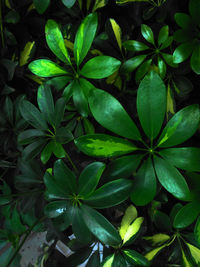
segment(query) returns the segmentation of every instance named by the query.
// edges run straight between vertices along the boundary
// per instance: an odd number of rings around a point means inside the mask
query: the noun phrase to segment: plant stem
[[[34,227],[46,218],[46,216],[45,216],[41,218],[36,221],[28,230],[22,241],[11,258],[8,263],[5,267],[9,267],[10,265],[13,261],[17,255],[19,251],[22,247],[24,244],[26,240],[30,234]]]
[[[72,166],[74,170],[77,174],[79,173],[78,170],[72,161],[68,153],[65,151],[66,152],[66,156]]]

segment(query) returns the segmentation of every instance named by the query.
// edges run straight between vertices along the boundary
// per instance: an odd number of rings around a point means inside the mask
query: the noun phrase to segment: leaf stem
[[[66,152],[66,156],[73,168],[76,174],[80,173],[78,171],[78,170],[72,161],[68,153],[65,151]]]

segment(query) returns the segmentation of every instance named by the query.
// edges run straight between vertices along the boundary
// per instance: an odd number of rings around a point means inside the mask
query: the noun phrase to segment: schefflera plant
[[[92,237],[91,233],[104,244],[111,246],[116,246],[122,241],[119,234],[111,223],[100,213],[94,209],[102,209],[111,207],[120,204],[128,198],[132,189],[133,180],[123,179],[119,179],[107,183],[102,186],[97,188],[101,175],[105,168],[105,164],[101,162],[94,162],[88,165],[80,174],[78,178],[75,175],[64,163],[60,158],[54,163],[53,174],[50,174],[50,171],[46,171],[44,178],[44,182],[46,187],[45,196],[50,203],[47,204],[44,211],[49,218],[54,218],[54,225],[60,227],[60,222],[62,222],[62,230],[64,230],[71,225],[74,234],[82,243],[89,243],[92,241]]]
[[[92,13],[85,18],[81,24],[76,34],[73,49],[73,58],[70,58],[62,33],[56,21],[52,20],[48,20],[45,27],[46,42],[51,50],[62,63],[64,63],[63,67],[48,59],[37,59],[29,64],[29,68],[31,72],[41,77],[56,77],[53,82],[58,84],[57,87],[65,87],[64,92],[65,97],[68,99],[72,96],[75,107],[83,117],[87,117],[89,112],[88,105],[88,100],[87,100],[90,89],[95,87],[86,79],[100,79],[108,77],[116,71],[120,66],[121,62],[113,57],[107,56],[97,56],[91,59],[81,66],[82,63],[89,51],[95,36],[98,24],[97,13]]]
[[[61,125],[64,115],[66,105],[66,101],[64,97],[59,98],[54,105],[53,97],[51,91],[50,87],[46,85],[41,85],[38,89],[37,98],[37,102],[40,110],[37,109],[32,103],[25,99],[21,101],[20,110],[22,117],[35,129],[27,129],[18,135],[18,140],[19,144],[23,145],[27,145],[22,152],[23,158],[27,160],[36,157],[40,152],[41,154],[40,158],[43,164],[47,163],[53,153],[57,158],[62,158],[68,155],[63,146],[65,144],[73,140],[73,136],[71,132],[65,127]]]
[[[167,123],[159,136],[164,119],[166,110],[166,89],[163,82],[157,73],[152,71],[140,83],[137,94],[137,110],[140,123],[144,132],[148,138],[148,142],[145,141],[136,125],[118,101],[118,100],[108,93],[98,89],[92,91],[89,98],[89,103],[91,111],[95,119],[105,128],[120,136],[124,137],[125,139],[106,134],[95,134],[82,136],[74,140],[75,144],[81,151],[90,156],[97,157],[108,157],[112,158],[122,156],[122,157],[112,160],[105,172],[107,178],[114,179],[124,177],[129,177],[132,173],[136,171],[131,199],[137,205],[145,205],[154,199],[157,191],[157,177],[160,184],[170,193],[178,199],[187,201],[191,200],[191,194],[185,179],[178,169],[200,171],[200,166],[199,162],[200,154],[200,149],[193,147],[181,147],[173,148],[173,146],[178,145],[189,139],[197,130],[199,123],[200,115],[199,106],[195,104],[186,107],[177,112]],[[137,140],[137,145],[132,142]]]

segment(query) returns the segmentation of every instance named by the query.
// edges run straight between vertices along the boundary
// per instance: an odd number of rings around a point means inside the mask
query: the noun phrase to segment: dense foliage
[[[0,121],[0,267],[20,266],[20,250],[27,239],[32,232],[46,232],[46,240],[51,243],[33,266],[67,266],[75,267],[83,263],[88,267],[170,266],[200,267],[200,111],[199,107],[200,41],[200,0],[89,0],[85,1],[81,0],[0,0],[0,40],[1,44],[0,75],[1,94]],[[73,252],[66,258],[54,248],[59,239]]]

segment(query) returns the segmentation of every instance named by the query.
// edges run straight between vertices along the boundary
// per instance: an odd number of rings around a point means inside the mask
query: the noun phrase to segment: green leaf
[[[116,4],[122,5],[127,3],[134,2],[149,2],[149,0],[116,0]]]
[[[73,90],[73,100],[74,104],[78,111],[83,117],[87,117],[89,112],[88,106],[88,102],[85,95],[84,94],[79,81],[74,81],[71,89]]]
[[[200,244],[200,217],[199,217],[195,225],[194,231],[194,235],[196,240],[199,246]]]
[[[174,240],[172,238],[172,241],[165,243],[165,244],[153,249],[154,250],[151,250],[145,254],[145,258],[150,261],[152,261],[159,252],[160,254],[160,251],[164,248],[169,246]]]
[[[128,60],[123,63],[120,71],[125,74],[133,71],[134,70],[145,60],[146,56],[147,55],[140,55],[135,57],[134,57]]]
[[[70,8],[75,4],[76,0],[61,0],[64,5],[68,8]]]
[[[46,121],[40,111],[30,102],[26,100],[23,100],[20,105],[20,112],[23,118],[30,124],[35,128],[38,129],[42,130],[46,130],[48,129],[48,125],[47,125]]]
[[[166,108],[166,89],[164,84],[162,80],[156,72],[150,72],[141,82],[138,89],[137,96],[137,110],[140,122],[145,133],[151,140],[155,139],[160,131],[164,119]]]
[[[101,79],[107,77],[111,75],[118,70],[121,64],[121,62],[115,58],[108,56],[98,56],[89,60],[83,67],[80,72],[80,74],[88,78],[95,79]]]
[[[174,63],[173,59],[173,55],[165,53],[162,52],[161,54],[165,62],[170,66],[174,68],[178,67],[178,64]]]
[[[128,245],[132,243],[132,241],[139,231],[144,220],[144,218],[143,217],[139,217],[135,219],[132,223],[132,224],[128,225],[130,226],[128,227],[123,239],[123,245]]]
[[[173,54],[173,59],[174,63],[180,63],[186,60],[191,54],[194,48],[194,44],[190,41],[191,42],[187,42],[180,45],[176,48]]]
[[[154,45],[154,37],[153,33],[151,29],[148,25],[142,24],[141,27],[141,32],[145,40],[150,43]]]
[[[194,0],[190,0],[189,3],[189,10],[193,20],[194,20],[194,22],[198,25],[200,20],[199,19],[200,5],[199,1]]]
[[[189,139],[196,131],[198,127],[199,123],[200,115],[199,106],[195,104],[186,107],[182,109],[173,116],[169,121],[163,130],[160,137],[158,141],[158,146],[163,147],[168,147],[180,144]]]
[[[50,87],[41,85],[40,87],[39,85],[37,96],[37,102],[41,112],[43,113],[47,121],[52,125],[54,120],[53,121],[54,113],[54,103],[53,98]]]
[[[166,65],[163,59],[159,57],[158,58],[158,66],[159,74],[162,79],[164,79],[164,78],[166,74]]]
[[[46,143],[46,140],[42,139],[40,140],[34,141],[33,143],[27,146],[26,147],[22,152],[22,156],[24,160],[28,160],[27,161],[32,159],[38,155],[42,150],[44,147]]]
[[[157,234],[156,234],[152,236],[143,237],[143,239],[148,241],[150,242],[152,246],[159,246],[161,245],[167,241],[169,241],[170,237],[170,236],[165,234],[159,233]]]
[[[134,144],[124,139],[108,135],[102,134],[90,134],[88,135],[78,137],[80,138],[75,139],[75,145],[84,153],[90,156],[101,157],[112,157],[127,154],[136,150],[138,150],[137,149]]]
[[[131,199],[135,205],[139,206],[143,206],[153,200],[156,194],[156,178],[151,158],[149,157],[141,166],[134,179],[133,184],[133,190],[131,195]]]
[[[121,222],[120,228],[119,229],[119,233],[122,239],[123,240],[128,229],[131,223],[136,219],[138,214],[136,208],[132,205],[130,205],[126,210]]]
[[[52,145],[53,141],[49,141],[51,142],[47,143],[43,150],[42,150],[40,158],[43,164],[46,164],[50,158],[52,154],[53,150],[53,146]]]
[[[76,206],[73,207],[73,211],[72,218],[73,216],[72,223],[72,228],[73,232],[77,239],[83,243],[87,243],[91,242],[91,237],[92,237],[91,233],[88,228],[84,222],[82,214],[82,210],[80,210],[80,208]]]
[[[95,210],[85,205],[81,205],[81,209],[84,221],[87,226],[91,232],[91,233],[95,235],[97,239],[101,241],[103,244],[111,246],[116,246],[120,244],[121,243],[121,239],[119,234],[115,228],[113,226],[105,217]]]
[[[182,207],[177,213],[175,217],[173,222],[173,226],[178,229],[187,227],[188,226],[194,222],[200,213],[200,210],[199,203],[193,202],[191,202]]]
[[[36,9],[39,14],[43,14],[46,10],[48,7],[50,3],[50,0],[42,0],[44,1],[38,0],[33,0],[33,3]]]
[[[84,128],[86,134],[94,134],[95,133],[95,129],[93,125],[87,118],[83,118],[83,122]]]
[[[12,226],[12,230],[17,233],[20,234],[24,233],[26,231],[26,227],[22,224],[19,212],[18,211],[17,212],[16,205],[13,210],[12,215],[10,219],[10,222]]]
[[[52,151],[57,158],[64,158],[66,155],[66,153],[62,145],[62,144],[59,143],[54,140],[53,139],[51,144],[52,146]]]
[[[57,23],[57,22],[51,19],[49,19],[46,24],[45,27],[45,31],[46,41],[48,45],[51,50],[59,59],[65,63],[67,63],[71,64],[70,58],[66,47],[65,44],[63,36],[58,24]]]
[[[159,151],[159,154],[166,159],[173,165],[178,168],[189,171],[200,171],[200,166],[199,162],[200,156],[200,150],[199,148],[191,147],[184,147],[182,148],[170,148]]]
[[[44,214],[49,218],[55,218],[65,213],[69,213],[69,211],[71,207],[71,203],[69,201],[65,200],[61,200],[57,201],[54,201],[47,204],[44,209]]]
[[[99,209],[111,207],[119,204],[126,200],[128,198],[132,188],[132,182],[131,180],[123,179],[118,179],[107,183],[101,187],[99,188],[88,197],[86,198],[84,202],[90,206],[96,208],[101,208]]]
[[[113,32],[119,48],[121,51],[122,47],[121,33],[121,29],[120,27],[114,19],[109,19]]]
[[[149,60],[144,61],[139,67],[136,72],[135,77],[137,83],[144,77],[147,72],[149,72],[152,61],[152,59],[147,59]]]
[[[194,27],[194,22],[193,22],[191,17],[187,14],[183,13],[176,13],[174,18],[175,18],[176,23],[182,28],[185,29],[191,29],[191,27]]]
[[[190,192],[187,184],[184,178],[177,169],[172,166],[171,164],[164,160],[156,156],[154,158],[155,170],[159,181],[164,188],[173,195],[177,198],[183,200],[187,201],[190,200]]]
[[[62,122],[66,106],[66,102],[64,97],[60,98],[56,101],[55,107],[54,118],[54,124],[55,128],[58,128],[59,127],[61,122]]]
[[[85,197],[93,193],[97,186],[100,178],[105,168],[105,164],[101,162],[94,162],[90,164],[81,172],[81,173],[79,177],[78,184],[78,194]]]
[[[161,211],[157,210],[155,210],[153,214],[153,218],[152,220],[154,223],[156,227],[157,228],[162,231],[169,232],[173,231],[172,230],[172,224],[169,216],[165,213]]]
[[[182,255],[182,263],[183,267],[193,267],[193,263],[191,263],[191,258],[189,261],[188,258],[187,259],[186,255],[183,249],[181,249]]]
[[[13,124],[14,120],[13,116],[14,114],[13,110],[14,108],[11,98],[7,96],[5,100],[4,109],[5,114],[7,118],[7,119],[11,125]]]
[[[125,41],[123,44],[123,45],[127,50],[132,51],[144,51],[148,49],[149,49],[149,47],[143,43],[135,40],[127,40],[129,41]]]
[[[198,266],[200,265],[200,249],[192,245],[187,242],[185,242],[187,246],[188,247],[192,257],[197,267]]]
[[[167,39],[169,34],[169,28],[166,24],[166,26],[163,26],[160,31],[158,37],[158,44],[159,46],[164,43]]]
[[[128,249],[124,250],[124,248],[122,251],[125,256],[126,260],[131,264],[134,265],[145,266],[149,266],[150,264],[146,258],[144,256],[137,252],[133,250]]]
[[[193,50],[190,62],[191,67],[194,72],[199,75],[200,73],[200,45],[196,45],[194,48],[194,50]]]
[[[68,74],[67,70],[66,70],[50,60],[46,59],[39,59],[32,62],[28,65],[28,67],[32,73],[41,77],[52,77],[62,75],[66,75]]]
[[[168,37],[166,41],[161,45],[160,50],[162,50],[170,46],[173,41],[174,40],[172,36]]]
[[[98,22],[98,18],[96,13],[91,13],[84,19],[79,28],[76,34],[74,45],[74,56],[77,66],[79,66],[87,54],[91,46],[95,36],[97,28]]]
[[[101,264],[100,267],[112,267],[113,261],[114,263],[115,254],[114,254],[107,256]]]
[[[66,193],[67,194],[71,194],[76,193],[76,178],[73,172],[65,165],[61,159],[58,159],[54,164],[54,175],[57,183]]]
[[[67,128],[68,127],[61,127],[56,130],[55,140],[56,142],[61,144],[65,144],[73,140],[74,138],[72,134]]]
[[[95,251],[90,257],[85,267],[89,267],[100,266],[100,258],[99,251]]]
[[[45,132],[40,130],[34,129],[29,129],[27,130],[26,130],[22,132],[18,135],[18,142],[20,145],[24,145],[29,144],[33,142],[39,137],[43,137],[45,136]]]
[[[29,61],[35,50],[35,41],[31,42],[29,42],[31,41],[27,42],[20,54],[19,65],[19,66],[23,66],[27,64]]]
[[[124,137],[129,138],[135,140],[141,140],[141,137],[139,132],[135,124],[124,109],[117,99],[116,99],[110,94],[102,90],[98,89],[91,91],[91,93],[89,99],[89,103],[91,111],[94,117],[97,121],[99,123],[104,127],[109,130]]]

